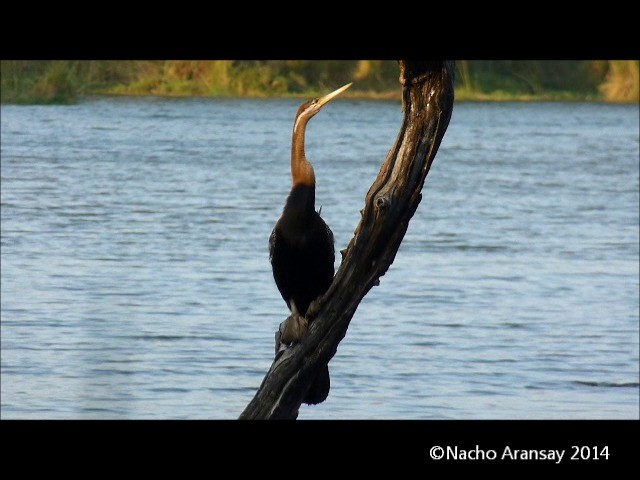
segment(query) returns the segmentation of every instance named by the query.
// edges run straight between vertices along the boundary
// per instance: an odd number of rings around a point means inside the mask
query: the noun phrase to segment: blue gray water
[[[274,331],[288,313],[271,276],[266,242],[289,190],[290,132],[299,101],[293,100],[145,99],[90,99],[74,106],[1,106],[1,418],[236,418],[253,396],[272,360]],[[332,390],[325,404],[301,408],[300,419],[374,418],[491,419],[639,418],[639,110],[637,105],[458,103],[423,192],[424,196],[392,267],[362,302],[331,364]],[[349,243],[368,189],[393,142],[402,118],[399,103],[340,100],[332,103],[308,124],[307,155],[316,167],[318,205],[334,232],[338,251]]]

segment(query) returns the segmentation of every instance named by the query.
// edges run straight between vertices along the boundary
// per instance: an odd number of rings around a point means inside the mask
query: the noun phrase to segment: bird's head
[[[349,83],[330,93],[322,97],[314,98],[304,103],[299,107],[294,125],[294,132],[303,118],[306,122],[307,121],[319,112],[321,108],[351,86],[353,83]]]

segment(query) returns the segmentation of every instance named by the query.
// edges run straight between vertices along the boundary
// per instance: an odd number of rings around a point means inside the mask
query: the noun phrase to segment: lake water
[[[274,332],[288,312],[274,284],[268,259],[268,238],[290,188],[290,135],[299,100],[144,99],[95,99],[71,106],[1,106],[1,418],[119,418],[236,419],[256,391],[272,361]],[[391,269],[363,300],[330,366],[333,387],[325,404],[301,408],[300,419],[494,419],[639,418],[639,110],[637,105],[526,103],[458,103],[423,192],[424,196]],[[366,193],[395,138],[402,118],[399,102],[334,101],[309,123],[306,154],[316,168],[318,206],[336,236],[336,251],[344,248],[352,237]]]

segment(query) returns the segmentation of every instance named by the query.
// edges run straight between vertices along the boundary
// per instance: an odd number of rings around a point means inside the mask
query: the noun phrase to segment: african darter
[[[311,303],[326,292],[332,283],[334,274],[334,238],[331,230],[315,209],[315,176],[313,167],[306,158],[304,149],[305,131],[308,122],[327,103],[351,86],[351,82],[325,96],[307,101],[299,107],[294,122],[291,153],[292,188],[284,206],[283,212],[276,224],[269,239],[270,259],[276,284],[282,296],[292,313],[281,330],[281,342],[288,344],[299,341],[306,332],[308,324],[305,316]],[[329,393],[330,383],[328,366],[325,366],[315,378],[302,401],[308,404],[316,404],[325,400]]]

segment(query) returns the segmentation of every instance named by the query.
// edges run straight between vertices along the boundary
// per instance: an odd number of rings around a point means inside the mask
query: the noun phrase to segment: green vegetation
[[[351,81],[356,82],[346,95],[355,98],[399,98],[398,69],[395,61],[368,60],[350,61],[279,60],[247,61],[216,60],[118,61],[16,61],[0,61],[0,100],[4,103],[71,103],[85,95],[147,95],[170,96],[246,96],[253,97],[314,96]],[[639,102],[639,62],[635,60],[543,61],[464,61],[457,62],[456,100],[521,101],[552,100]]]

